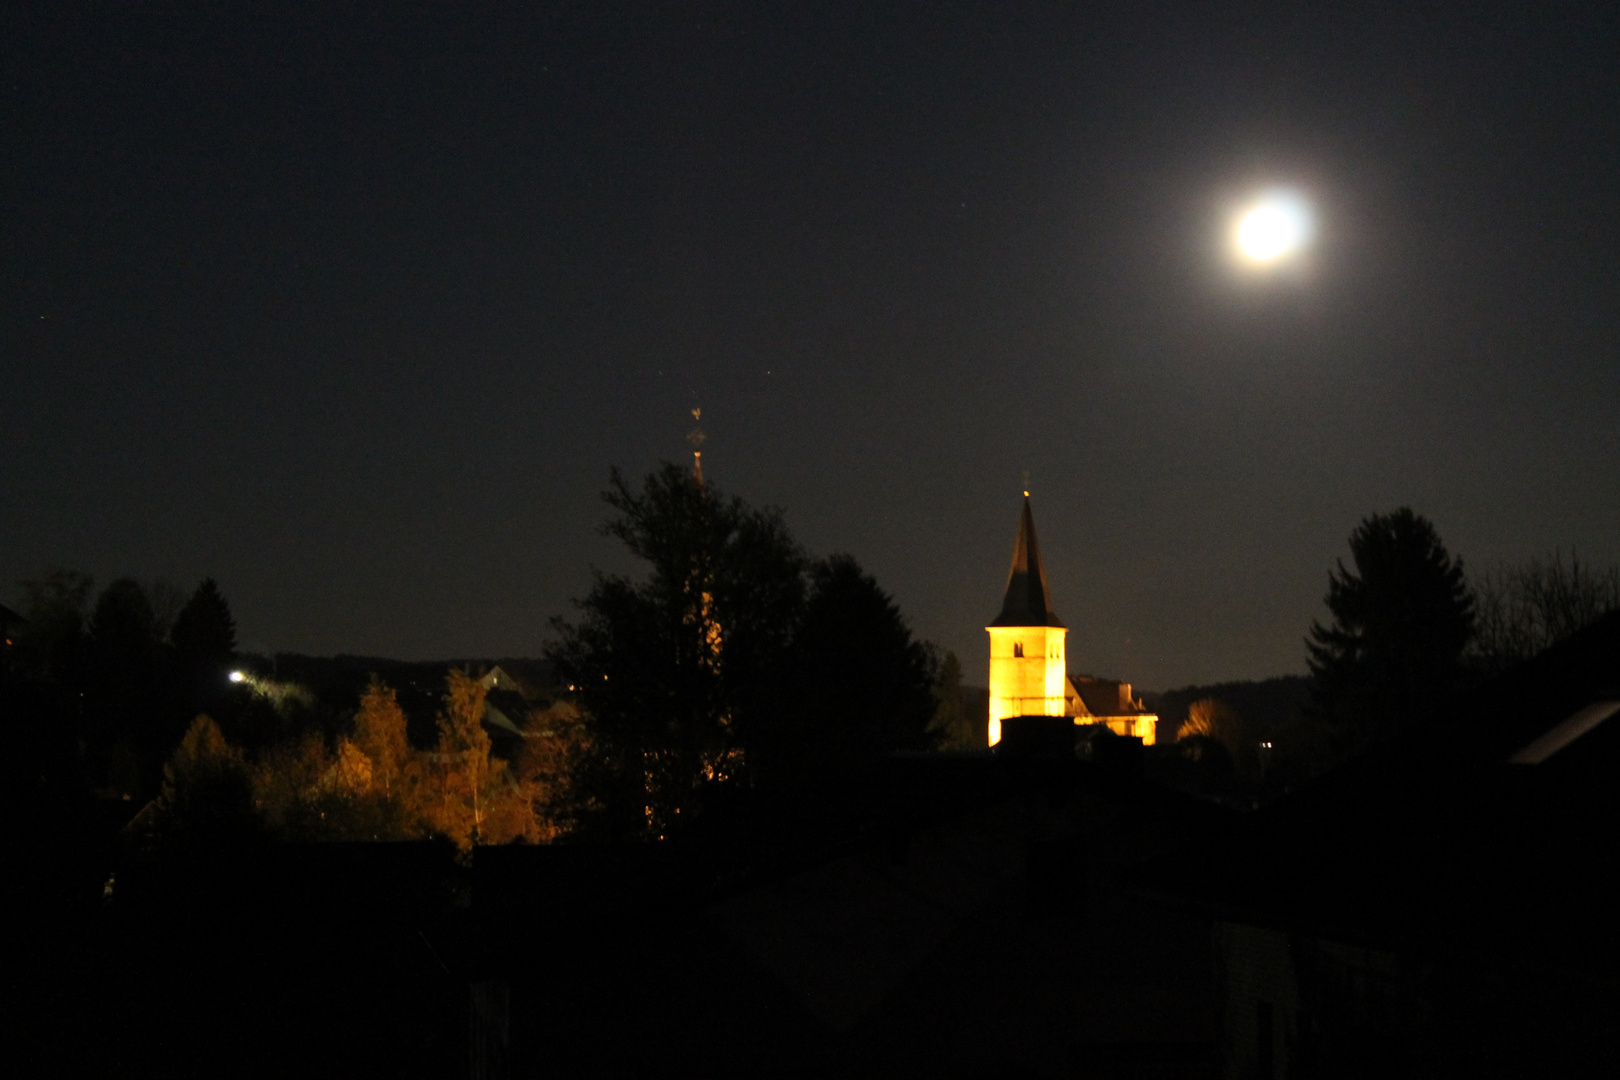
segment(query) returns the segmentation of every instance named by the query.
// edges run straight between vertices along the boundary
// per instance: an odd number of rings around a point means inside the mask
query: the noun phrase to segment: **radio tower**
[[[689,434],[687,438],[694,448],[694,477],[698,486],[703,487],[703,476],[701,464],[701,447],[707,437],[700,426],[696,426]],[[690,411],[696,424],[701,421],[701,408],[695,408]]]

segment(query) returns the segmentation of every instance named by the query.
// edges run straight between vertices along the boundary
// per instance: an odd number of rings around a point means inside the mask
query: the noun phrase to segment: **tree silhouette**
[[[964,705],[961,691],[963,671],[959,658],[951,651],[947,651],[939,666],[934,685],[935,709],[927,729],[934,738],[936,748],[941,750],[960,751],[978,749],[980,740],[976,737],[975,726]]]
[[[179,655],[192,663],[222,669],[230,663],[236,650],[236,627],[228,605],[215,580],[210,577],[200,583],[177,615],[170,633],[170,640]]]
[[[1312,707],[1316,715],[1376,738],[1431,714],[1458,685],[1462,671],[1460,660],[1473,632],[1474,615],[1461,560],[1451,557],[1431,523],[1406,507],[1387,514],[1364,518],[1349,538],[1354,571],[1340,561],[1331,575],[1326,603],[1333,617],[1330,627],[1313,622],[1307,641],[1309,667],[1312,677]]]
[[[191,724],[165,766],[163,783],[157,802],[157,812],[168,837],[189,844],[207,845],[241,840],[260,831],[249,776],[240,751],[228,745],[216,722],[201,714]]]
[[[779,708],[785,719],[767,743],[766,769],[782,774],[794,786],[844,786],[862,781],[881,758],[898,749],[924,749],[931,743],[927,729],[935,713],[934,666],[927,649],[914,639],[893,599],[848,555],[838,555],[813,565],[812,590],[792,646],[790,671]]]
[[[85,574],[64,569],[56,569],[23,583],[24,599],[21,612],[25,621],[16,636],[13,661],[20,675],[32,681],[66,687],[82,676],[87,611],[93,590],[93,579]]]
[[[132,578],[122,578],[111,582],[98,598],[89,623],[87,646],[91,743],[107,787],[128,794],[150,794],[156,786],[158,767],[185,731],[184,713],[177,713],[160,697],[163,654],[158,622],[144,588]]]
[[[181,694],[194,709],[218,709],[227,691],[225,672],[235,656],[236,644],[235,624],[228,605],[213,578],[204,578],[177,614],[169,634],[174,656],[175,672]]]
[[[89,576],[60,568],[23,583],[22,623],[11,628],[12,645],[4,659],[8,670],[0,673],[0,713],[7,720],[0,728],[0,777],[9,786],[70,785],[86,781],[82,752],[91,735],[86,723],[84,690],[88,666],[85,625],[93,584]]]
[[[1609,611],[1620,609],[1620,567],[1596,568],[1582,561],[1572,549],[1567,564],[1559,551],[1547,560],[1533,558],[1516,564],[1502,563],[1488,570],[1475,584],[1477,627],[1469,658],[1481,674],[1494,674],[1525,660],[1596,621]]]
[[[736,774],[739,748],[768,722],[779,672],[804,602],[803,556],[776,511],[759,511],[702,483],[678,466],[666,463],[635,491],[616,469],[603,499],[617,512],[602,528],[648,565],[643,581],[598,573],[574,623],[557,619],[547,657],[590,721],[590,752],[582,763],[585,786],[597,795],[598,825],[614,837],[659,836],[694,814],[703,787]]]

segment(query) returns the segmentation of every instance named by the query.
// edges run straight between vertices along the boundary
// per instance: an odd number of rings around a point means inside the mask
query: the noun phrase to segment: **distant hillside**
[[[446,673],[452,668],[463,668],[474,674],[498,666],[521,683],[524,696],[539,702],[548,697],[552,688],[552,669],[544,660],[518,658],[405,661],[386,658],[345,655],[318,657],[282,653],[271,658],[244,657],[258,672],[305,686],[321,704],[341,714],[357,709],[359,698],[374,673],[395,690],[399,704],[407,716],[412,740],[424,746],[436,737],[436,718],[445,690]]]
[[[1233,708],[1260,738],[1278,732],[1292,721],[1308,699],[1309,681],[1306,676],[1283,676],[1259,681],[1244,681],[1186,687],[1157,694],[1144,694],[1144,704],[1157,711],[1160,718],[1159,730],[1163,741],[1172,741],[1176,730],[1187,720],[1190,705],[1207,697],[1219,700]]]

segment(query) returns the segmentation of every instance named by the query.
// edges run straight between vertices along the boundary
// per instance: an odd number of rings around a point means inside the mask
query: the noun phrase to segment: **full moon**
[[[1274,190],[1265,193],[1238,217],[1233,234],[1236,251],[1248,262],[1259,265],[1273,265],[1303,250],[1312,238],[1312,219],[1309,206],[1301,196],[1291,191]]]

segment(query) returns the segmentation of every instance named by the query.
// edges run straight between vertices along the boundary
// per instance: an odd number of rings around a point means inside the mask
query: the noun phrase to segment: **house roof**
[[[1130,684],[1092,676],[1068,673],[1068,687],[1080,701],[1085,712],[1081,714],[1099,717],[1139,716],[1153,715],[1151,711],[1139,706],[1135,699],[1130,696]]]
[[[1530,661],[1463,696],[1444,716],[1377,749],[1257,814],[1225,847],[1197,866],[1159,869],[1171,890],[1199,898],[1236,920],[1311,928],[1327,936],[1423,950],[1515,957],[1518,961],[1620,972],[1620,939],[1610,931],[1613,911],[1620,907],[1620,849],[1612,842],[1620,818],[1620,715],[1608,703],[1620,702],[1620,612],[1615,612]]]
[[[1029,500],[1026,495],[1024,503],[1011,567],[1001,612],[990,625],[996,627],[1047,626],[1060,628],[1064,626],[1053,610],[1045,579]]]

